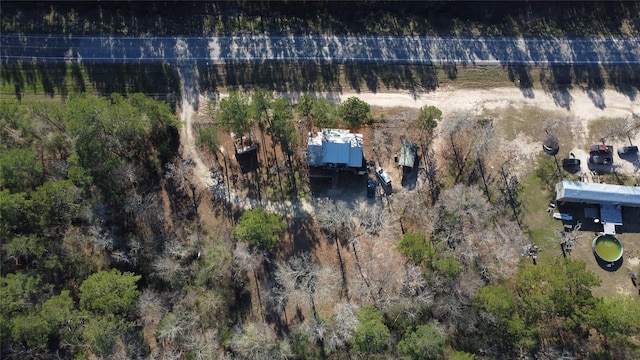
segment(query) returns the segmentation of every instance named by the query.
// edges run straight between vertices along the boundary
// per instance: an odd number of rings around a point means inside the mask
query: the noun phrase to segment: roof
[[[556,184],[556,201],[561,201],[582,203],[601,204],[618,205],[632,207],[640,207],[640,187],[627,186],[603,184],[590,183],[571,181],[563,181]]]
[[[414,167],[416,157],[417,149],[417,145],[407,140],[403,140],[403,142],[399,157],[398,164],[402,166],[410,167]]]
[[[351,167],[361,167],[363,160],[363,149],[362,151],[363,138],[362,134],[351,134],[349,130],[337,129],[323,129],[314,137],[309,135],[307,161],[310,166],[322,166],[328,164],[332,164],[345,165]]]

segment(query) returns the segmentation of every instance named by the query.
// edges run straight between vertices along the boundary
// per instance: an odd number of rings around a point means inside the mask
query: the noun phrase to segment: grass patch
[[[520,108],[513,106],[491,110],[484,110],[480,117],[492,117],[497,123],[499,128],[503,129],[505,135],[508,140],[514,140],[519,133],[525,134],[535,139],[544,139],[545,135],[545,129],[546,125],[556,120],[561,116],[558,112],[545,110],[535,107],[526,105]]]
[[[438,66],[439,86],[452,86],[462,88],[487,88],[509,86],[513,86],[513,79],[510,79],[509,72],[507,68],[500,66],[460,66],[456,67],[446,66]]]
[[[548,191],[543,189],[542,182],[535,174],[535,172],[531,172],[524,180],[522,184],[523,189],[522,194],[522,201],[525,206],[525,214],[523,220],[529,240],[543,249],[539,256],[539,260],[547,261],[556,256],[557,250],[556,232],[559,227],[559,221],[554,219],[547,211],[551,195]]]

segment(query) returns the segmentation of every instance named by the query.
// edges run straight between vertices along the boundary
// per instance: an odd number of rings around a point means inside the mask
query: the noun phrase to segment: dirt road
[[[460,111],[478,111],[483,109],[493,109],[510,105],[519,106],[530,106],[548,110],[556,110],[571,114],[586,121],[590,121],[603,117],[626,117],[634,113],[640,116],[640,100],[637,95],[627,96],[613,90],[604,90],[600,93],[594,94],[579,90],[568,91],[571,100],[567,107],[562,107],[553,95],[540,90],[527,90],[527,96],[517,88],[510,87],[506,88],[478,89],[462,89],[446,88],[426,93],[395,92],[391,93],[341,93],[339,97],[341,102],[349,97],[356,96],[367,103],[383,107],[400,107],[419,108],[425,105],[434,105],[441,109],[444,114]]]

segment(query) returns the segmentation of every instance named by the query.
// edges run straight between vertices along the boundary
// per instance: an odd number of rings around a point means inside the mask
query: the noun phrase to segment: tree
[[[61,235],[74,218],[78,216],[82,200],[82,195],[79,189],[69,180],[62,180],[58,181],[49,181],[38,187],[32,196],[33,205],[35,212],[39,219],[39,223],[41,227],[46,233],[57,236]]]
[[[637,335],[640,333],[640,302],[630,297],[632,296],[618,294],[614,296],[598,300],[593,316],[592,323],[598,331],[609,338],[614,339]]]
[[[286,224],[281,216],[269,213],[261,207],[244,212],[240,218],[238,224],[233,228],[232,233],[237,240],[249,243],[251,246],[260,247],[269,250],[273,249],[278,241],[280,236],[286,228]]]
[[[0,154],[0,188],[7,188],[13,192],[28,191],[37,183],[38,176],[42,175],[42,164],[36,160],[36,152],[30,148],[14,148]]]
[[[218,123],[223,125],[227,130],[235,132],[238,136],[242,136],[249,132],[253,124],[250,112],[250,106],[247,98],[238,92],[235,91],[230,93],[228,97],[221,100],[216,112],[216,116]]]
[[[390,332],[386,325],[384,324],[383,317],[379,310],[369,304],[361,308],[358,313],[359,324],[356,329],[353,340],[354,350],[361,353],[368,353],[375,354],[382,353],[385,349],[390,336]]]
[[[30,312],[29,314],[22,315],[18,315],[13,318],[12,324],[11,337],[15,342],[24,346],[28,352],[41,351],[46,349],[48,336],[51,330],[49,324],[44,319],[34,312]]]
[[[452,351],[451,353],[447,355],[447,359],[450,360],[475,360],[476,356],[473,354],[461,351]]]
[[[207,151],[213,156],[217,159],[217,156],[219,152],[220,140],[219,142],[217,130],[212,126],[199,129],[199,134],[197,142],[198,146],[204,146]]]
[[[349,97],[346,101],[339,106],[338,112],[345,124],[351,128],[356,129],[360,128],[366,122],[370,121],[371,118],[370,105],[356,97]]]
[[[33,217],[32,206],[32,202],[27,197],[26,193],[12,193],[8,190],[0,190],[0,238],[4,240],[9,238],[13,235],[30,232],[33,231],[31,225]]]
[[[291,358],[292,356],[291,346],[287,340],[279,340],[270,325],[262,322],[251,322],[246,324],[242,327],[241,331],[236,334],[231,341],[231,347],[239,359],[264,360],[270,359],[277,360]]]
[[[425,265],[430,266],[434,253],[432,248],[426,237],[423,233],[414,233],[410,232],[405,234],[398,244],[398,249],[402,254],[406,256],[409,261],[418,266]]]
[[[273,116],[269,130],[269,132],[274,142],[280,146],[284,154],[286,154],[289,158],[294,152],[297,139],[297,133],[294,124],[291,122],[293,118],[290,101],[285,98],[277,98],[273,104]]]
[[[441,110],[434,106],[423,106],[420,110],[418,116],[418,126],[421,130],[426,131],[432,136],[433,131],[437,126],[437,121],[441,120],[442,114]]]
[[[40,262],[44,255],[47,251],[45,239],[34,234],[26,235],[14,237],[6,246],[6,254],[8,259],[14,259],[17,265],[21,260],[28,263],[32,261]]]
[[[305,117],[307,117],[311,115],[312,107],[313,107],[314,99],[312,96],[307,93],[305,93],[298,99],[298,103],[296,109],[297,112],[301,115]]]
[[[127,327],[111,314],[99,315],[98,316],[86,314],[86,319],[82,325],[80,336],[82,341],[98,356],[105,356],[108,354],[115,343],[120,333],[125,331]]]
[[[429,323],[428,325],[419,325],[414,332],[406,333],[402,339],[398,344],[398,347],[401,353],[411,359],[421,360],[422,359],[431,359],[435,360],[444,358],[444,354],[445,340],[436,327]]]
[[[252,93],[251,100],[251,108],[250,110],[252,119],[259,127],[261,135],[262,143],[265,144],[264,130],[271,124],[271,109],[273,102],[273,94],[269,91],[265,89],[259,88]],[[265,159],[267,159],[267,150],[265,145],[264,150]],[[268,166],[266,171],[269,171]]]
[[[336,106],[327,99],[315,99],[312,104],[310,115],[313,126],[320,128],[331,128],[336,126]]]
[[[266,128],[269,124],[270,121],[269,114],[273,100],[273,94],[269,91],[265,89],[260,88],[255,90],[252,94],[251,99],[251,114],[254,120],[258,125],[262,129]]]
[[[494,286],[491,285],[479,288],[474,299],[474,304],[489,315],[492,323],[496,323],[508,320],[516,309],[516,300],[514,295],[511,290],[503,286]]]
[[[78,165],[87,170],[96,184],[112,204],[116,204],[120,198],[121,191],[113,187],[112,175],[115,170],[127,163],[135,164],[136,171],[143,171],[150,168],[157,174],[162,171],[162,166],[176,150],[178,122],[166,104],[160,104],[139,94],[135,94],[126,99],[115,93],[110,99],[81,96],[73,96],[68,104],[66,116],[69,133],[75,140],[75,151],[78,157]],[[135,174],[141,177],[145,174]]]
[[[91,275],[80,285],[80,305],[82,309],[92,311],[101,314],[112,314],[118,316],[125,316],[131,312],[135,307],[139,293],[136,283],[142,277],[129,272],[122,273],[116,269],[112,269],[107,271],[102,271]]]

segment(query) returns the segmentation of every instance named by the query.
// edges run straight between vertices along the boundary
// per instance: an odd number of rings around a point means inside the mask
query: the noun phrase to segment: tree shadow
[[[626,64],[608,66],[605,68],[608,76],[608,82],[619,92],[625,95],[631,100],[636,100],[640,86],[640,65]]]
[[[543,68],[540,74],[540,82],[545,92],[551,95],[556,105],[570,111],[573,98],[569,91],[572,89],[572,85],[571,66],[553,66],[551,67]]]
[[[507,65],[506,67],[508,72],[509,80],[517,85],[520,90],[525,98],[533,99],[535,96],[533,92],[533,79],[531,78],[529,68],[525,66],[521,66]]]
[[[180,82],[176,69],[166,64],[136,64],[138,63],[124,64],[84,63],[82,65],[87,73],[89,80],[98,92],[103,96],[107,96],[115,92],[125,95],[129,93],[142,93],[157,100],[168,101],[174,110],[180,93]]]
[[[68,94],[66,83],[67,67],[66,63],[53,63],[49,64],[45,63],[38,63],[38,69],[39,75],[45,94],[50,97],[54,97],[55,94],[60,95],[64,100]]]

